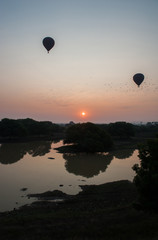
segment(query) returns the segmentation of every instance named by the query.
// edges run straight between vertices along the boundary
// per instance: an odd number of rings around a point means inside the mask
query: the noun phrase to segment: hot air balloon
[[[49,52],[53,47],[55,44],[55,42],[53,38],[49,37],[45,37],[43,40],[43,44],[46,49],[47,49],[48,53],[49,53]]]
[[[139,87],[141,83],[142,83],[144,79],[144,75],[142,73],[138,73],[134,75],[133,78],[134,81],[138,86]]]

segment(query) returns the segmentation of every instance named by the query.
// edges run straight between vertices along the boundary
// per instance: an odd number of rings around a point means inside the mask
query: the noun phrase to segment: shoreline
[[[112,201],[118,204],[121,200],[125,201],[125,200],[133,204],[133,203],[137,201],[138,197],[138,194],[136,188],[132,182],[128,180],[119,180],[96,185],[78,185],[81,187],[82,191],[74,195],[67,194],[59,190],[48,191],[40,193],[27,194],[28,199],[29,198],[35,198],[36,200],[29,204],[25,204],[22,206],[16,209],[8,211],[0,212],[0,216],[2,215],[6,215],[9,213],[13,213],[17,212],[17,213],[24,210],[43,207],[45,204],[45,207],[48,207],[55,206],[57,209],[60,204],[64,205],[66,203],[79,202],[82,200],[95,201],[103,201],[111,205]],[[57,202],[52,200],[64,200]]]
[[[12,239],[17,239],[24,240],[31,239],[45,240],[58,239],[98,239],[119,240],[117,239],[125,240],[129,239],[130,240],[156,240],[158,237],[158,214],[146,212],[137,209],[133,206],[137,202],[138,196],[137,191],[133,183],[127,180],[122,180],[120,181],[112,182],[99,185],[82,185],[83,191],[76,195],[61,202],[40,201],[35,202],[29,206],[24,206],[17,210],[0,214],[0,224],[1,240]],[[61,194],[60,190],[57,195]],[[44,193],[45,197],[48,194]]]

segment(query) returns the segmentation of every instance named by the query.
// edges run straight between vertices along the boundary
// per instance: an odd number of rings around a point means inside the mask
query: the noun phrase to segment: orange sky
[[[16,119],[19,118],[32,118],[36,120],[47,120],[58,123],[73,121],[77,122],[88,121],[94,122],[137,121],[158,121],[158,70],[157,66],[158,58],[158,29],[157,25],[158,19],[158,2],[153,0],[150,1],[138,0],[129,1],[121,0],[117,1],[91,0],[75,2],[70,0],[64,1],[38,1],[38,6],[30,0],[23,2],[19,0],[13,1],[5,1],[1,2],[0,17],[1,36],[0,43],[1,58],[0,61],[0,81],[1,85],[0,92],[0,119],[7,117]],[[52,36],[55,40],[55,45],[48,55],[42,44],[42,39],[46,36]],[[138,72],[143,72],[145,79],[139,89],[133,81],[133,75]],[[81,116],[82,111],[86,112],[85,117]]]

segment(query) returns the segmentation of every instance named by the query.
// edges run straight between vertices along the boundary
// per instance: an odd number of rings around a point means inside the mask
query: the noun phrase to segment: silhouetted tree
[[[139,146],[139,150],[140,166],[136,163],[133,167],[133,169],[136,173],[136,175],[134,179],[134,182],[138,189],[140,196],[140,202],[142,206],[149,209],[153,209],[158,211],[158,192],[157,194],[158,188],[158,139],[154,139],[156,140],[149,140],[147,144]]]
[[[135,125],[134,124],[134,129],[136,133],[136,135],[143,137],[149,137],[147,138],[156,137],[158,133],[158,122],[148,122],[147,124]]]
[[[27,131],[25,127],[19,122],[16,120],[5,118],[6,119],[2,119],[0,123],[0,136],[3,137],[9,137],[7,136],[18,137],[25,136],[27,135]]]
[[[97,126],[94,124],[89,122],[87,123],[77,124],[69,126],[66,131],[66,134],[64,142],[65,144],[67,143],[71,143],[76,144],[76,145],[80,151],[93,152],[103,152],[109,150],[109,148],[113,145],[112,140],[109,134],[108,133]]]
[[[34,136],[53,136],[54,133],[63,132],[63,127],[60,126],[60,125],[47,121],[43,121],[39,122],[29,118],[25,119],[20,119],[16,120],[10,119],[5,118],[0,121],[0,137],[15,137]]]
[[[123,138],[128,138],[132,136],[134,136],[134,132],[135,134],[133,124],[124,122],[117,122],[115,123],[110,123],[107,128],[107,132],[108,131],[110,135],[115,136],[117,136]]]

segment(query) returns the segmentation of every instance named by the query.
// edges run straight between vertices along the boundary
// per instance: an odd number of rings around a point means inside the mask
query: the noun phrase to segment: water
[[[80,185],[100,184],[108,182],[127,179],[132,181],[135,174],[131,167],[136,163],[139,163],[138,154],[138,150],[126,149],[127,150],[114,151],[104,154],[86,154],[82,153],[78,154],[62,154],[53,149],[63,145],[62,141],[58,142],[44,141],[36,141],[38,142],[20,143],[10,143],[0,144],[0,212],[12,210],[21,206],[35,201],[35,199],[28,199],[27,194],[36,193],[41,193],[47,191],[60,190],[68,194],[76,194],[81,191]]]

